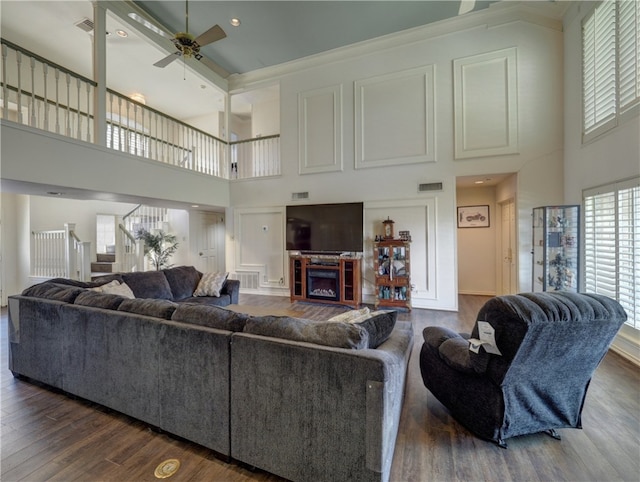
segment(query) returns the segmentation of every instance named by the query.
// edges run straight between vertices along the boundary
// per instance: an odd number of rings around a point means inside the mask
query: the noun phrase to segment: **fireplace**
[[[307,270],[307,298],[314,299],[332,301],[340,301],[339,284],[339,269],[315,269],[311,268]]]

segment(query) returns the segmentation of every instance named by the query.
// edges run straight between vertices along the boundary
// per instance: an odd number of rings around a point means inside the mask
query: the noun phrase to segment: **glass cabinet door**
[[[532,277],[532,291],[536,292],[545,291],[566,291],[577,292],[579,288],[579,257],[580,209],[578,205],[570,206],[546,206],[533,209],[533,216],[532,235],[533,239],[532,254],[533,258]]]

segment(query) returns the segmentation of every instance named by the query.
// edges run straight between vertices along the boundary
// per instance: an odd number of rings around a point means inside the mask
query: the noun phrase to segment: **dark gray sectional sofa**
[[[388,480],[401,411],[407,366],[413,342],[412,324],[395,320],[396,312],[388,312],[362,324],[318,322],[286,317],[251,317],[197,300],[186,301],[168,280],[173,298],[146,298],[126,299],[58,281],[39,284],[9,298],[9,367],[15,375],[27,377],[95,402],[202,445],[228,457],[292,480]],[[153,291],[138,272],[130,285],[136,296]],[[167,276],[191,273],[184,266]],[[232,285],[229,301],[238,301]]]

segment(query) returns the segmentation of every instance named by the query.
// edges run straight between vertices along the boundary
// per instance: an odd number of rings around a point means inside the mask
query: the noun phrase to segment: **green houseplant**
[[[171,267],[172,265],[168,264],[170,258],[176,251],[178,247],[177,237],[171,234],[165,233],[162,230],[152,233],[143,228],[136,232],[136,238],[144,241],[145,247],[145,253],[152,265],[158,270]]]

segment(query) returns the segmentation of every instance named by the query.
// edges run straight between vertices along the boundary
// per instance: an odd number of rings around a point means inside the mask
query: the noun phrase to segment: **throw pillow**
[[[375,349],[389,338],[395,326],[397,315],[397,311],[374,311],[350,321],[353,324],[359,325],[366,329],[369,335],[369,348]]]
[[[352,322],[354,320],[370,313],[369,307],[365,307],[358,310],[351,310],[332,317],[327,320],[329,322]]]
[[[135,298],[134,293],[126,283],[121,283],[116,280],[114,280],[99,287],[89,288],[89,290],[98,292],[100,293],[118,295],[127,298],[131,299]]]
[[[220,292],[226,280],[228,273],[213,272],[203,274],[193,295],[197,297],[202,296],[209,296],[218,297],[220,296]]]

